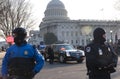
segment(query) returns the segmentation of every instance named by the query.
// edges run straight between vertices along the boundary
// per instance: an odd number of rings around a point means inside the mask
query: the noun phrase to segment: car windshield
[[[59,48],[61,50],[71,50],[75,48],[71,45],[60,45]]]

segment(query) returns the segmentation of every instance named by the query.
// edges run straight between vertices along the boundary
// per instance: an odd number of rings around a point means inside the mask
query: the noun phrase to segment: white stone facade
[[[77,21],[67,20],[69,21],[57,21],[46,23],[41,23],[41,27],[40,25],[41,28],[40,33],[42,36],[43,38],[44,36],[44,34],[48,32],[52,32],[53,33],[57,36],[58,40],[62,41],[67,42],[74,45],[86,45],[86,43],[87,43],[91,40],[93,39],[92,34],[93,34],[93,30],[97,27],[99,27],[104,28],[106,32],[107,40],[108,42],[111,41],[111,35],[112,34],[112,38],[113,42],[115,42],[115,38],[116,32],[119,38],[120,29],[119,31],[120,23],[120,21],[118,24],[118,21],[95,21],[91,20],[89,21],[85,20],[81,20]],[[111,30],[113,32],[111,33],[110,33]]]
[[[40,35],[39,31],[37,31],[31,30],[28,36],[29,36],[27,40],[29,41],[27,42],[33,45],[39,45],[42,40],[43,42],[43,39]]]
[[[115,36],[117,33],[119,39],[120,37],[120,21],[114,21],[108,20],[110,21],[104,20],[70,20],[67,16],[67,12],[63,3],[59,0],[51,0],[50,3],[48,3],[47,9],[45,11],[45,18],[44,16],[42,23],[41,21],[39,28],[40,26],[40,36],[41,34],[42,38],[44,38],[44,34],[48,32],[50,32],[54,33],[57,37],[59,41],[62,41],[67,42],[73,45],[83,45],[83,46],[90,42],[93,39],[92,34],[93,30],[97,27],[100,27],[105,29],[107,37],[107,41],[111,41],[111,39],[114,43],[115,41]]]

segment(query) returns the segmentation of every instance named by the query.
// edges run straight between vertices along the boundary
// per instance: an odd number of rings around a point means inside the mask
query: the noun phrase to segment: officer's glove
[[[109,67],[106,69],[110,72],[108,73],[112,73],[116,72],[116,69],[113,67]]]

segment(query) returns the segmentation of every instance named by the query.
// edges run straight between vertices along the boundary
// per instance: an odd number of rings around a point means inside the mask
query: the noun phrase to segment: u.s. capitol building
[[[110,20],[88,20],[86,19],[74,20],[69,19],[68,15],[67,17],[67,10],[65,8],[64,4],[59,0],[51,0],[48,4],[46,9],[44,13],[45,16],[44,17],[42,21],[39,26],[40,30],[40,34],[43,38],[44,36],[44,34],[50,32],[54,33],[57,37],[59,41],[61,41],[69,43],[73,45],[86,45],[89,41],[93,39],[92,34],[93,30],[97,27],[101,27],[105,29],[107,38],[108,43],[109,42],[115,42],[116,40],[116,35],[119,39],[120,32],[120,28],[119,30],[120,25],[120,21]]]

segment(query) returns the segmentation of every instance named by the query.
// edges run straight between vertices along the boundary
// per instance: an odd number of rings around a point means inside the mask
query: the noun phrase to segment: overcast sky
[[[102,19],[113,20],[120,19],[120,10],[119,12],[116,8],[115,10],[115,3],[119,0],[59,0],[62,1],[64,3],[65,7],[68,12],[68,17],[73,20],[84,19]],[[39,24],[44,16],[44,12],[46,9],[47,4],[52,0],[31,0],[31,3],[33,7],[34,12],[34,16],[37,18],[38,22],[38,24]],[[37,27],[36,29],[38,29]]]
[[[120,0],[59,0],[62,1],[64,3],[65,7],[68,12],[68,17],[73,20],[84,19],[102,19],[100,20],[104,19],[111,20],[116,20],[116,19],[120,20],[120,11],[119,11],[114,8],[118,5],[120,5],[120,3],[116,5],[115,4],[119,2],[116,2]],[[31,2],[32,7],[33,5],[33,12],[34,10],[33,14],[36,20],[37,20],[37,24],[34,26],[36,26],[35,30],[39,30],[39,27],[38,27],[44,16],[44,11],[46,10],[47,4],[52,0],[30,0]]]

